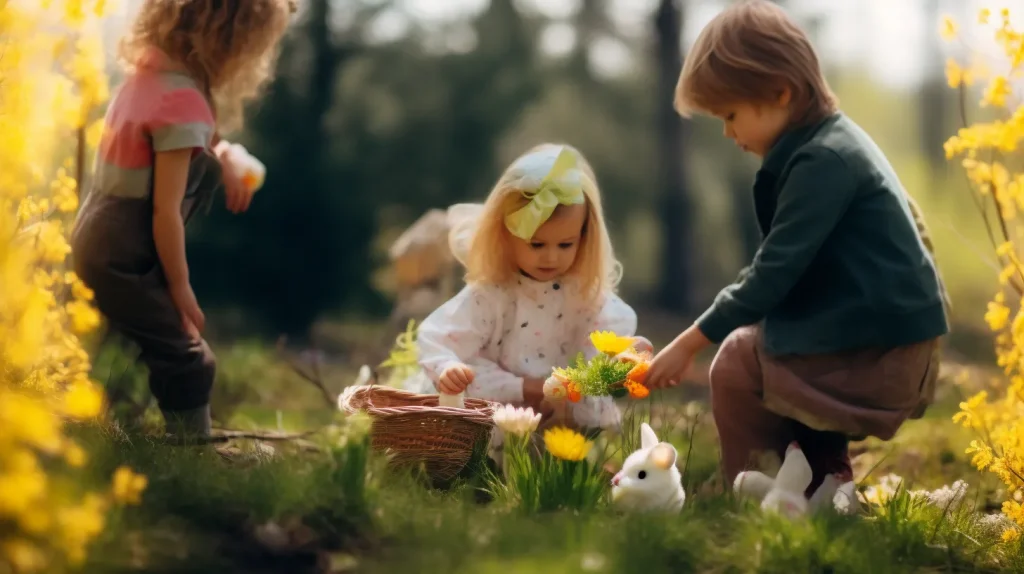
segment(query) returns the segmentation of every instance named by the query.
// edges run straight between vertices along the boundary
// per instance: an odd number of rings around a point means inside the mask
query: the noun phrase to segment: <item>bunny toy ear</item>
[[[793,492],[803,492],[811,482],[812,478],[812,471],[808,462],[802,450],[796,443],[792,443],[787,450],[785,458],[779,470],[775,480],[777,487],[784,488]]]
[[[649,424],[645,422],[641,426],[641,449],[647,449],[656,446],[660,441]]]
[[[660,443],[655,445],[651,452],[649,459],[653,465],[663,470],[671,468],[676,463],[677,453],[674,447],[668,443]]]

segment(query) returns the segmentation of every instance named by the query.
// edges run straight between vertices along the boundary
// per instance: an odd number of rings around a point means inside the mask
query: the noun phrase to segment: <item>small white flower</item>
[[[925,499],[930,501],[931,492],[923,489],[919,489],[915,490],[909,491],[907,493],[911,499]]]
[[[1000,533],[1005,529],[1013,526],[1013,522],[1002,513],[995,513],[993,514],[984,514],[979,520],[978,524],[984,529],[990,532]]]
[[[881,505],[893,497],[903,482],[902,477],[894,474],[889,474],[881,478],[877,485],[871,486],[865,489],[861,495],[865,502],[871,504]]]
[[[944,509],[953,507],[959,504],[961,500],[965,497],[967,490],[967,483],[962,480],[956,480],[952,486],[947,485],[940,488],[927,494],[927,498],[932,505]]]
[[[495,423],[503,432],[514,435],[526,435],[535,431],[539,424],[541,418],[541,414],[535,414],[532,408],[513,407],[510,403],[496,409],[492,417]]]
[[[704,413],[704,408],[699,402],[695,401],[691,401],[686,404],[685,410],[685,418],[692,419]]]

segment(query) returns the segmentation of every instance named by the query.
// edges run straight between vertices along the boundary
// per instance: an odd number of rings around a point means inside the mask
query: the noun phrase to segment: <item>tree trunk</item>
[[[658,297],[661,307],[674,312],[685,313],[693,311],[691,266],[692,252],[691,248],[692,210],[686,187],[686,167],[685,142],[689,125],[676,114],[673,105],[674,94],[682,64],[681,43],[682,11],[681,0],[661,0],[654,21],[656,31],[658,87],[656,94],[659,180],[663,261]]]
[[[312,3],[307,37],[312,47],[312,62],[309,81],[310,112],[308,117],[311,121],[307,129],[315,148],[309,151],[318,155],[322,149],[320,144],[324,143],[324,118],[330,109],[333,100],[334,86],[341,62],[342,53],[336,43],[330,23],[331,11],[329,0],[316,0]]]
[[[924,11],[928,32],[924,38],[926,61],[925,77],[919,88],[919,107],[920,138],[922,150],[930,166],[934,170],[943,168],[946,164],[943,145],[947,135],[946,98],[948,94],[942,66],[941,47],[937,32],[942,6],[940,0],[927,0]]]
[[[576,44],[569,58],[569,68],[572,74],[578,77],[582,84],[587,87],[596,87],[596,82],[589,60],[591,46],[603,28],[605,16],[604,12],[605,8],[603,0],[583,0],[575,18]]]

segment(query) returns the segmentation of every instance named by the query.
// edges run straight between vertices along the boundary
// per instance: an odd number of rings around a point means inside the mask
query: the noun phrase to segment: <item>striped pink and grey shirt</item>
[[[103,135],[97,156],[93,192],[117,197],[143,199],[151,195],[155,154],[159,152],[193,148],[193,155],[211,146],[215,131],[215,122],[212,108],[196,81],[180,68],[172,65],[163,53],[152,49],[141,60],[119,88],[107,110]]]

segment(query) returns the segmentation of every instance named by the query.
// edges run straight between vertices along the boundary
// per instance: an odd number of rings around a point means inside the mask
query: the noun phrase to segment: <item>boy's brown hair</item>
[[[838,102],[822,73],[816,52],[803,30],[777,5],[766,0],[744,0],[729,7],[719,14],[703,29],[686,58],[676,89],[674,106],[686,118],[695,111],[712,113],[725,105],[741,102],[760,104],[775,100],[786,87],[791,91],[790,107],[792,112],[791,127],[815,123],[835,113],[838,108]]]

